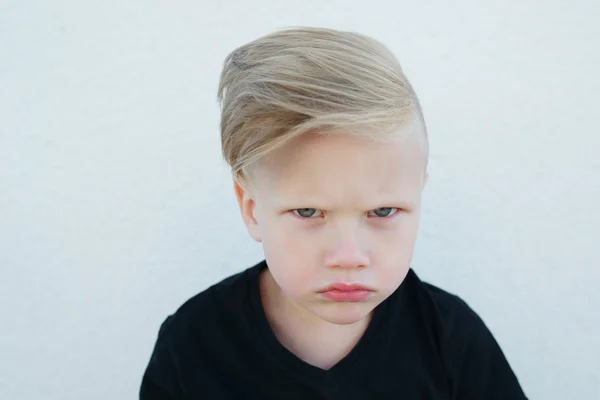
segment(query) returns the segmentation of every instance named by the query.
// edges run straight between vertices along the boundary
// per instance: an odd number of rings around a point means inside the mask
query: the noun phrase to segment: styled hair
[[[399,129],[417,123],[426,155],[428,151],[427,133],[422,110],[417,96],[393,54],[380,42],[361,34],[324,28],[297,27],[284,29],[257,39],[235,49],[226,57],[220,79],[218,94],[221,110],[221,140],[223,156],[231,168],[233,176],[243,181],[248,167],[296,136],[309,132],[322,134],[337,133],[359,135],[375,140],[397,137]]]

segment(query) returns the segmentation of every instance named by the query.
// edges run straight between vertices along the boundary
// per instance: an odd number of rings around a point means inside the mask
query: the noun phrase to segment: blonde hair
[[[291,139],[306,132],[356,134],[375,140],[382,140],[398,134],[398,128],[407,126],[414,122],[419,123],[426,153],[428,152],[427,135],[422,110],[417,96],[393,54],[381,43],[362,34],[321,28],[300,27],[284,29],[257,39],[233,50],[225,60],[219,83],[218,96],[221,108],[221,138],[223,155],[237,179],[244,180],[248,167]]]

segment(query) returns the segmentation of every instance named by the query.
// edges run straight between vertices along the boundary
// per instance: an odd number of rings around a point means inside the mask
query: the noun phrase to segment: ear
[[[257,217],[256,219],[255,201],[254,197],[248,185],[242,183],[236,179],[234,179],[234,189],[243,220],[251,237],[258,242],[262,242]]]

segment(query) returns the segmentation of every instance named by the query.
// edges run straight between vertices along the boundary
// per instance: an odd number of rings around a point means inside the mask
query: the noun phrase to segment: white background
[[[600,259],[598,252],[600,217],[599,107],[600,103],[600,3],[596,1],[459,1],[315,1],[23,1],[0,1],[0,399],[134,399],[161,321],[189,297],[226,276],[260,261],[262,249],[247,236],[235,203],[228,171],[220,156],[216,90],[223,59],[234,48],[273,30],[292,25],[312,25],[359,31],[379,39],[394,51],[421,99],[431,138],[430,180],[425,193],[423,221],[413,266],[422,278],[460,295],[480,314],[497,337],[530,399],[600,399]]]

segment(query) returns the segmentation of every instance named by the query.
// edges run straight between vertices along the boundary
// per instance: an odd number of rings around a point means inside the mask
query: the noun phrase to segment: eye
[[[382,207],[384,208],[379,208],[372,211],[370,212],[376,215],[374,216],[378,218],[383,218],[390,217],[395,214],[401,210],[399,208],[387,207]]]
[[[295,214],[301,218],[307,219],[310,218],[317,218],[321,216],[322,212],[314,208],[304,208],[300,209],[297,209],[293,210],[294,214]]]

